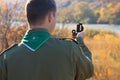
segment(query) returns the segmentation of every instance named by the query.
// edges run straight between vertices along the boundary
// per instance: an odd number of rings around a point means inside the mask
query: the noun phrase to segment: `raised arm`
[[[75,45],[73,46],[74,50],[75,57],[76,63],[76,76],[75,80],[84,80],[91,77],[92,76],[94,71],[92,62],[91,53],[87,47],[85,45],[82,39],[83,38],[77,38],[78,44],[79,45]]]

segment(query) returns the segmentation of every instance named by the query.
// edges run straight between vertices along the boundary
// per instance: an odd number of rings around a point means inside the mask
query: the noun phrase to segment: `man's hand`
[[[83,40],[85,36],[85,32],[79,32],[77,35],[77,37],[81,37]]]

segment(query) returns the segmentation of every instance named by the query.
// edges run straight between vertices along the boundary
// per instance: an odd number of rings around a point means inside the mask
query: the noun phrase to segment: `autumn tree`
[[[74,13],[71,7],[69,7],[67,8],[59,9],[57,13],[57,22],[63,23],[62,24],[63,28],[65,23],[69,23],[74,21],[73,13]]]
[[[113,13],[114,7],[113,9],[113,4],[111,3],[109,3],[106,8],[101,8],[99,11],[100,16],[99,17],[97,22],[100,23],[108,24],[112,24],[113,22],[113,20],[115,16]]]
[[[109,3],[106,7],[103,7],[99,10],[94,11],[98,14],[99,14],[99,16],[97,21],[98,23],[107,24],[120,24],[120,17],[119,19],[120,15],[120,3],[117,3],[113,5],[113,3]]]
[[[95,15],[93,10],[92,10],[87,2],[78,2],[80,3],[76,3],[75,5],[72,5],[69,7],[61,9],[59,9],[58,16],[58,22],[63,22],[61,23],[65,22],[69,22],[78,23],[80,22],[85,23],[96,23],[96,19],[97,19]]]
[[[113,13],[115,16],[113,20],[113,23],[116,24],[120,24],[120,3],[118,3],[114,6]]]
[[[74,14],[75,22],[89,23],[96,23],[96,18],[93,10],[92,10],[87,2],[81,2],[75,5],[75,9]]]
[[[10,27],[11,27],[13,23],[17,22],[23,19],[21,16],[23,15],[23,10],[24,12],[23,7],[23,5],[17,0],[13,2],[8,1],[6,2],[5,0],[1,0],[0,3],[0,27],[2,28],[4,25],[4,31],[1,29],[0,29],[2,32],[0,37],[3,49],[5,49],[9,47],[7,36],[8,32],[9,34]]]

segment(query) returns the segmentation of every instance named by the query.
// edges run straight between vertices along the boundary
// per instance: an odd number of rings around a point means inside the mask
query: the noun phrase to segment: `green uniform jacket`
[[[92,76],[93,74],[93,66],[91,57],[91,53],[85,45],[82,39],[80,38],[77,39],[78,43],[77,45],[74,41],[66,40],[62,40],[55,38],[51,38],[46,42],[36,51],[32,51],[28,48],[22,44],[15,45],[3,52],[0,57],[0,80],[84,80]],[[38,30],[41,31],[45,31],[47,30],[41,29]],[[33,31],[39,31],[37,30],[30,30]]]

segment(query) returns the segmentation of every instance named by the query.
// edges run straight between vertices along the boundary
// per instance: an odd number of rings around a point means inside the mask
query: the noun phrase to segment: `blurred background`
[[[90,79],[87,80],[119,80],[120,78],[120,0],[55,0],[57,4],[58,9],[57,12],[57,19],[56,28],[54,31],[53,36],[62,38],[63,37],[70,38],[72,34],[71,35],[71,30],[76,28],[76,26],[79,22],[83,23],[84,27],[85,27],[85,31],[84,31],[86,35],[84,40],[86,44],[91,51],[93,56],[93,61],[95,68],[95,72],[94,76]],[[24,35],[27,29],[27,23],[25,15],[25,8],[26,0],[0,0],[0,52],[4,51],[6,49],[15,43],[19,43],[22,38]]]

